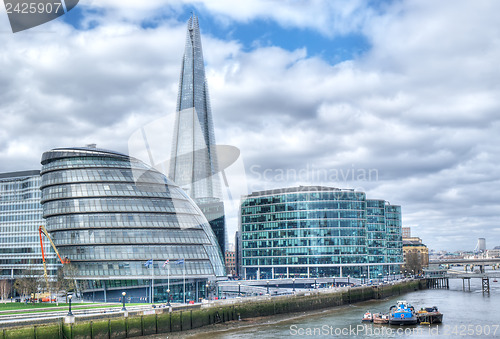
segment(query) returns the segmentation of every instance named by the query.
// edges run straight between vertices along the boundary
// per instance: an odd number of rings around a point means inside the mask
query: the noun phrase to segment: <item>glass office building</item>
[[[387,262],[393,264],[389,266],[392,272],[384,272],[385,275],[392,274],[399,272],[400,267],[397,263],[403,262],[403,253],[402,230],[401,208],[402,207],[388,204],[385,207],[385,216],[387,228]]]
[[[62,256],[68,258],[77,269],[77,279],[87,298],[110,301],[119,299],[124,288],[132,301],[149,300],[150,286],[154,278],[154,301],[167,301],[168,290],[173,300],[197,300],[204,296],[205,284],[224,276],[224,263],[217,241],[205,217],[184,191],[160,173],[138,160],[121,153],[89,147],[55,149],[44,153],[42,157],[42,180],[41,184],[43,213],[47,228]]]
[[[344,276],[374,278],[378,278],[380,274],[387,274],[397,269],[398,273],[402,258],[398,251],[401,231],[401,211],[399,206],[393,206],[382,200],[367,200],[364,192],[319,186],[301,186],[290,188],[255,192],[242,198],[240,213],[241,227],[242,278],[249,279],[304,278]]]
[[[366,200],[367,222],[367,248],[368,262],[382,264],[388,262],[387,249],[387,240],[388,240],[386,215],[385,211],[386,207],[386,201],[382,200]],[[373,276],[378,276],[384,273],[382,266],[374,266],[372,270]],[[390,270],[388,267],[386,271]]]
[[[43,270],[41,248],[38,229],[40,225],[45,224],[42,214],[42,207],[40,203],[40,171],[33,170],[0,174],[0,280],[13,280],[25,274],[43,276]],[[58,265],[55,260],[55,254],[46,241],[44,248],[46,255],[49,279],[54,279]]]
[[[225,221],[224,202],[216,198],[206,198],[204,199],[198,199],[195,201],[205,217],[206,217],[218,241],[222,253],[225,253],[228,247],[227,244],[227,235],[225,225]]]

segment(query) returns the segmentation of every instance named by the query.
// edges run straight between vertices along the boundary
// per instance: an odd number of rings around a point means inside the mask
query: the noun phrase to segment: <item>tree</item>
[[[21,295],[30,297],[35,295],[36,292],[38,292],[43,282],[43,278],[41,278],[40,274],[31,268],[24,270],[21,276],[15,280],[14,287],[17,292]]]
[[[405,260],[405,269],[409,272],[413,271],[415,275],[416,274],[419,274],[422,270],[422,259],[420,253],[419,253],[415,251],[409,251],[406,253]]]
[[[53,289],[58,293],[63,291],[67,297],[68,292],[71,292],[75,290],[76,286],[75,282],[75,278],[77,274],[77,268],[70,264],[65,264],[57,270],[57,275],[56,279],[53,283]]]
[[[7,280],[4,280],[0,281],[0,291],[1,299],[3,300],[7,299],[10,293],[11,287],[11,283]]]

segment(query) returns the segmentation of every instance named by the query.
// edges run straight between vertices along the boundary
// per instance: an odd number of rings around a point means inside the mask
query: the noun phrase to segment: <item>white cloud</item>
[[[326,169],[330,170],[377,169],[377,180],[330,182],[333,186],[361,188],[367,191],[368,197],[385,199],[402,205],[404,224],[418,226],[414,233],[434,248],[473,248],[477,236],[494,240],[500,188],[499,84],[500,26],[496,17],[500,5],[490,1],[442,3],[427,1],[397,1],[379,11],[363,8],[359,1],[344,7],[338,3],[314,1],[305,9],[292,1],[253,1],[238,5],[228,1],[168,2],[158,0],[139,5],[136,1],[103,1],[81,4],[82,8],[99,7],[103,12],[97,15],[87,14],[87,22],[97,20],[101,24],[91,30],[77,31],[57,20],[35,31],[18,34],[0,34],[0,122],[0,171],[37,168],[42,151],[61,146],[76,146],[94,142],[101,146],[126,152],[128,137],[139,127],[174,111],[182,53],[185,41],[185,25],[174,18],[189,5],[230,25],[257,19],[272,20],[285,27],[309,28],[325,35],[363,32],[372,45],[370,50],[358,58],[332,66],[319,57],[308,55],[307,47],[291,52],[277,46],[257,47],[251,51],[244,50],[241,42],[223,40],[213,36],[202,37],[218,144],[230,144],[240,147],[247,169],[256,164],[262,169]],[[249,187],[318,183],[297,178],[288,182],[258,182],[250,174]],[[149,17],[166,16],[157,27],[143,29],[137,23]]]

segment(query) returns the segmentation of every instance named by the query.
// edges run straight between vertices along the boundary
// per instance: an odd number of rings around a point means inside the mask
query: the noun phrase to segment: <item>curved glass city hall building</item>
[[[206,283],[224,276],[225,272],[222,256],[216,239],[205,217],[184,191],[160,173],[138,160],[117,152],[87,147],[83,148],[59,148],[44,153],[42,157],[41,181],[43,216],[46,221],[46,227],[62,257],[67,257],[76,269],[76,278],[85,295],[94,299],[111,301],[118,298],[124,289],[128,290],[127,295],[132,301],[149,300],[151,282],[154,278],[154,301],[166,301],[168,288],[173,300],[197,300],[204,296]]]
[[[242,255],[242,276],[247,279],[306,278],[347,276],[370,279],[383,277],[397,270],[402,262],[402,252],[399,256],[398,248],[401,237],[400,207],[391,205],[382,200],[367,200],[364,192],[319,186],[301,186],[297,187],[256,192],[242,198],[241,209]]]

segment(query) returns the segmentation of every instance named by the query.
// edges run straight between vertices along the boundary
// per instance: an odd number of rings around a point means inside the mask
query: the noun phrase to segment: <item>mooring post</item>
[[[489,278],[487,277],[483,277],[482,280],[482,290],[483,294],[486,293],[490,294]]]

